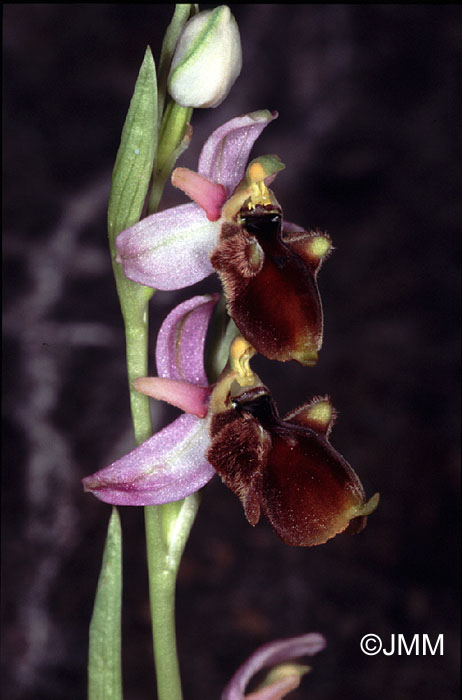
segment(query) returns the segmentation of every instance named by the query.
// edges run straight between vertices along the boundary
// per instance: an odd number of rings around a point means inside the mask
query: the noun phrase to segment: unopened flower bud
[[[168,91],[176,102],[185,107],[201,108],[218,106],[226,97],[241,71],[242,63],[242,55],[240,37],[237,24],[229,8],[224,5],[211,10],[201,12],[189,20],[185,26],[177,44],[168,80]]]

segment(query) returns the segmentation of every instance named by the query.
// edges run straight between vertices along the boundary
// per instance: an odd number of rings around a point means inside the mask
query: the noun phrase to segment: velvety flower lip
[[[200,489],[214,476],[215,471],[205,457],[210,442],[209,429],[210,418],[197,418],[197,412],[206,413],[206,398],[210,392],[203,363],[204,348],[207,326],[215,305],[218,300],[218,295],[197,296],[181,304],[168,315],[160,329],[156,351],[158,368],[161,378],[157,378],[157,390],[150,393],[187,410],[193,410],[196,415],[184,414],[129,453],[109,466],[82,480],[85,491],[90,491],[101,500],[116,505],[155,505],[180,500]]]
[[[117,261],[121,263],[126,276],[136,282],[162,290],[178,289],[194,284],[214,272],[209,258],[216,245],[220,229],[220,220],[210,221],[203,209],[194,203],[188,203],[148,216],[116,237]],[[216,185],[223,185],[228,198],[243,178],[251,149],[264,128],[277,117],[277,113],[263,110],[240,116],[229,121],[214,131],[204,145],[199,159],[198,174]]]
[[[358,532],[365,527],[367,517],[377,506],[379,498],[377,493],[366,502],[364,490],[358,476],[342,456],[333,448],[328,439],[335,417],[335,412],[328,397],[318,397],[281,419],[269,392],[261,383],[249,389],[234,391],[231,378],[223,379],[215,388],[210,400],[211,426],[211,443],[207,457],[225,483],[240,499],[247,519],[251,525],[257,525],[262,511],[276,533],[284,543],[294,546],[312,546],[322,544],[338,534],[347,530],[352,533]]]
[[[257,649],[240,667],[222,693],[221,700],[244,700],[248,698],[254,700],[278,700],[298,685],[277,682],[249,695],[245,695],[245,690],[252,677],[261,670],[305,656],[312,656],[323,650],[326,644],[324,637],[316,633],[311,633],[287,639],[274,641]]]

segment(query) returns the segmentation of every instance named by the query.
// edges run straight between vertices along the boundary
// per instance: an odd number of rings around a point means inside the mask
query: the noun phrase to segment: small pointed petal
[[[199,206],[204,210],[209,221],[216,221],[220,218],[222,206],[226,199],[226,193],[225,189],[222,185],[213,183],[204,177],[195,172],[183,167],[177,167],[172,174],[171,181],[173,186],[180,189],[186,194]]]
[[[271,112],[263,110],[248,114],[232,119],[214,131],[203,146],[199,159],[198,172],[210,181],[221,184],[225,187],[228,197],[231,195],[244,176],[250,152],[255,142],[265,127],[278,116],[276,112]]]
[[[181,380],[198,385],[206,386],[208,382],[204,367],[204,347],[209,322],[220,294],[213,294],[193,297],[179,305],[171,311],[162,324],[157,338],[156,353],[156,364],[159,377]]]
[[[118,252],[117,262],[122,263],[125,275],[130,279],[141,284],[163,290],[173,290],[189,286],[205,278],[213,272],[209,257],[216,244],[219,227],[217,223],[213,223],[208,220],[203,210],[193,203],[187,204],[168,209],[145,218],[119,235],[116,240],[116,248]]]
[[[205,457],[209,443],[208,420],[201,420],[192,415],[183,414],[175,421],[146,441],[129,454],[105,468],[82,480],[85,491],[91,492],[102,501],[116,505],[131,505],[135,506],[156,505],[179,500],[197,491],[211,479],[215,472]]]
[[[320,634],[313,633],[272,642],[257,649],[237,671],[223,692],[221,700],[244,700],[245,689],[252,677],[264,668],[279,664],[303,656],[312,656],[325,648],[325,640]],[[275,696],[253,695],[260,700],[265,697],[272,698]]]
[[[171,379],[155,377],[142,377],[134,380],[133,384],[136,390],[142,393],[158,400],[165,401],[189,414],[202,418],[207,417],[208,407],[208,402],[212,389],[211,387],[204,387],[195,385],[182,381]]]

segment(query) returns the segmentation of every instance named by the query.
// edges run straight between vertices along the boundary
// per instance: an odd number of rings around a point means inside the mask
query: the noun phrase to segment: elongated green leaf
[[[111,515],[92,617],[90,625],[89,637],[88,700],[122,700],[121,637],[122,559],[122,539],[120,521],[117,509],[114,507]]]
[[[139,74],[124,126],[114,168],[108,211],[108,230],[113,269],[126,330],[128,375],[132,415],[145,415],[146,419],[141,426],[139,419],[136,423],[135,435],[138,443],[147,439],[152,433],[148,399],[134,390],[132,383],[134,378],[147,375],[148,369],[147,355],[148,325],[147,304],[154,290],[131,281],[124,275],[121,264],[116,261],[115,238],[121,231],[137,222],[141,216],[148,189],[157,150],[157,90],[156,71],[150,48],[148,46]]]
[[[147,47],[123,129],[120,146],[118,151],[114,168],[108,211],[108,229],[112,252],[115,235],[139,220],[148,188],[157,147],[157,85],[155,65],[150,48]]]

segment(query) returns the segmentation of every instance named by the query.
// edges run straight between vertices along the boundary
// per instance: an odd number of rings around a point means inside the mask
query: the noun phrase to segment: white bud
[[[168,80],[168,91],[176,102],[185,107],[216,107],[225,99],[242,69],[242,55],[239,31],[236,21],[228,7],[224,5],[211,10],[201,12],[187,22],[178,41],[172,63]]]

